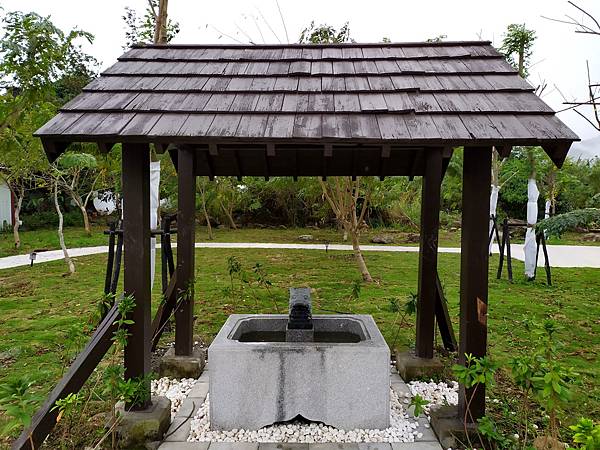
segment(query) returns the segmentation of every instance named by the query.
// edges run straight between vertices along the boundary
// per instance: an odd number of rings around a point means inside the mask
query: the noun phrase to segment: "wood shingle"
[[[552,150],[548,152],[559,165],[564,158],[571,142],[578,139],[503,58],[488,42],[442,42],[438,43],[295,45],[275,45],[137,46],[128,51],[99,77],[85,87],[83,93],[65,105],[57,116],[37,131],[48,149],[56,149],[55,142],[67,144],[76,141],[120,142],[135,141],[206,146],[210,143],[245,145],[265,145],[274,141],[279,145],[312,145],[316,142],[343,145],[391,145],[395,149],[415,145],[448,146],[471,145],[542,145]]]

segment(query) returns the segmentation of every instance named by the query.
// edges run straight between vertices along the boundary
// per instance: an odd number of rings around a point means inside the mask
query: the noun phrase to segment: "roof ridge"
[[[478,46],[492,45],[491,41],[487,40],[480,41],[475,40],[473,41],[451,41],[431,42],[423,41],[401,42],[368,42],[362,43],[358,42],[340,43],[308,44],[304,43],[280,44],[134,44],[130,48],[155,48],[159,49],[178,48],[188,49],[207,48],[223,49],[232,48],[236,49],[243,48],[270,49],[291,48],[336,48],[393,47],[433,47],[456,46],[466,45],[473,46],[480,45]]]

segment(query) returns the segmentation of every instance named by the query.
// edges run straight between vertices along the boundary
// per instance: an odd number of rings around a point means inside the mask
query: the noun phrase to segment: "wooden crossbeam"
[[[152,337],[151,352],[155,351],[164,330],[166,324],[176,308],[177,302],[177,292],[176,288],[177,284],[177,271],[175,271],[169,282],[168,286],[163,296],[163,300],[160,304],[152,323]]]
[[[234,168],[235,166],[236,177],[238,181],[242,181],[242,176],[240,160],[238,151],[234,149],[233,152]]]
[[[388,145],[383,145],[381,151],[379,161],[379,175],[380,181],[384,181],[386,174],[386,164],[385,164],[390,157],[391,153],[391,147]]]
[[[416,150],[413,157],[409,174],[409,180],[411,181],[413,180],[415,176],[416,170],[421,160],[423,151],[421,150]]]
[[[442,341],[445,349],[451,352],[455,352],[458,348],[456,339],[449,313],[446,300],[439,275],[437,272],[436,277],[436,292],[435,315]]]
[[[56,423],[56,419],[59,413],[58,409],[53,409],[58,399],[63,399],[68,395],[79,391],[102,359],[113,343],[112,338],[116,328],[115,323],[119,317],[118,303],[115,303],[109,311],[93,334],[85,348],[76,358],[64,376],[48,396],[44,404],[33,416],[30,426],[22,432],[18,438],[12,445],[12,450],[33,450],[40,447]]]
[[[329,164],[331,159],[333,155],[333,148],[332,144],[325,144],[323,150],[323,157],[322,180],[326,182],[328,172],[329,170]]]

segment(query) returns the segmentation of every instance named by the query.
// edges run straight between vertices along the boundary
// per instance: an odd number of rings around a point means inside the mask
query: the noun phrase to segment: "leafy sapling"
[[[418,394],[415,394],[411,399],[410,404],[409,402],[409,407],[413,407],[413,415],[416,419],[417,418],[422,414],[425,412],[425,408],[430,402],[422,397]]]
[[[600,450],[600,423],[596,423],[592,420],[588,418],[580,418],[576,424],[569,427],[574,433],[573,438],[573,442],[576,446],[575,448],[590,450]]]

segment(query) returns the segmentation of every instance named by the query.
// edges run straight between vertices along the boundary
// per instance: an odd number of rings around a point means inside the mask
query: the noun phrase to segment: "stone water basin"
[[[372,317],[368,315],[316,315],[312,317],[314,336],[311,342],[286,342],[287,315],[230,315],[208,350],[210,377],[210,410],[211,428],[217,430],[246,429],[255,430],[274,423],[289,421],[299,417],[347,430],[358,429],[383,429],[389,427],[390,413],[390,351]]]

